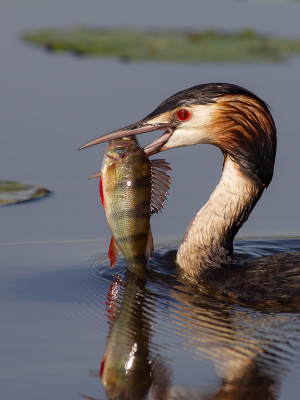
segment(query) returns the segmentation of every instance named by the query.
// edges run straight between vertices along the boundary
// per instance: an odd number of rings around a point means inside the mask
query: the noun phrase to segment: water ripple
[[[106,363],[110,362],[117,371],[125,367],[134,371],[144,371],[148,379],[140,380],[142,373],[134,384],[149,394],[149,398],[176,399],[221,399],[238,398],[233,395],[247,389],[250,399],[257,399],[255,388],[260,387],[261,393],[273,392],[271,399],[279,398],[280,389],[286,377],[297,376],[300,370],[300,314],[257,310],[217,299],[202,291],[198,286],[183,280],[177,272],[174,258],[178,244],[158,246],[149,265],[149,273],[144,281],[140,281],[127,271],[125,262],[122,257],[111,270],[109,261],[105,255],[98,255],[89,261],[26,273],[21,271],[18,275],[6,280],[1,292],[1,300],[12,303],[38,305],[57,323],[46,326],[58,343],[66,343],[70,335],[78,337],[79,342],[99,344],[104,351]],[[272,254],[282,251],[299,251],[299,239],[271,239],[235,241],[235,253],[246,258]],[[104,367],[103,382],[108,398],[116,398],[119,389],[109,384],[109,374]],[[96,368],[100,367],[102,354],[97,350],[97,363]],[[119,382],[127,382],[125,373]],[[146,388],[140,387],[142,381],[147,383]],[[114,360],[121,360],[116,366]]]

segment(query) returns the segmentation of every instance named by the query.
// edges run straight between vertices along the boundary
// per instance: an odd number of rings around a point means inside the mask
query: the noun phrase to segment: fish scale
[[[156,160],[150,161],[146,154],[139,146],[134,136],[111,140],[106,149],[102,165],[101,174],[97,174],[92,177],[100,177],[100,195],[110,229],[112,233],[112,239],[108,253],[113,267],[119,252],[123,254],[127,262],[127,266],[130,271],[140,275],[145,273],[147,262],[153,252],[153,242],[150,224],[150,215],[161,210],[170,185],[170,177],[164,172],[170,169],[169,164],[162,160]],[[159,179],[159,184],[154,183]]]

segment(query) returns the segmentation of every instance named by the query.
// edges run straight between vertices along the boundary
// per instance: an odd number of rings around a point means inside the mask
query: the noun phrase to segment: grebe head
[[[256,176],[264,186],[268,186],[272,178],[276,152],[276,129],[268,105],[253,93],[239,86],[225,83],[209,83],[195,86],[177,93],[167,99],[145,118],[131,125],[103,136],[90,142],[83,146],[78,150],[106,141],[129,135],[134,135],[156,130],[166,130],[159,138],[144,148],[145,152],[150,156],[161,151],[183,146],[188,146],[202,143],[215,145],[220,148],[224,155],[228,156],[243,168],[244,173],[250,174],[255,180]]]

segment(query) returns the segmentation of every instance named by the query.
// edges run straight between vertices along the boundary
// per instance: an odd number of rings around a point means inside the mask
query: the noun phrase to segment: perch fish
[[[153,252],[153,241],[150,224],[150,216],[154,213],[158,213],[162,208],[167,195],[170,183],[170,177],[164,172],[171,169],[168,163],[164,160],[149,160],[145,152],[139,146],[136,137],[132,136],[109,141],[104,157],[101,171],[90,178],[100,177],[100,195],[112,236],[108,254],[112,267],[117,259],[118,253],[122,253],[126,259],[128,270],[138,274],[145,273],[147,262],[151,257]]]

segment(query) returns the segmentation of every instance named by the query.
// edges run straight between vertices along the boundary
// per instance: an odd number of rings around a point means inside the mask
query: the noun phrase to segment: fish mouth
[[[164,145],[169,139],[173,132],[175,128],[175,124],[170,122],[156,123],[151,124],[144,120],[138,122],[118,130],[111,132],[93,140],[80,147],[78,150],[80,150],[108,141],[124,137],[132,136],[136,135],[157,130],[165,130],[165,132],[158,138],[148,145],[143,148],[147,156],[153,155],[161,151],[161,150]]]

